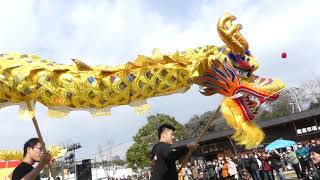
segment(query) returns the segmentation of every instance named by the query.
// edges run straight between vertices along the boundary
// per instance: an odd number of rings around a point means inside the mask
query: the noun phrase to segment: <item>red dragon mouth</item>
[[[258,113],[260,105],[264,103],[266,100],[270,100],[272,101],[277,99],[278,95],[266,93],[258,92],[246,87],[240,87],[235,90],[234,94],[240,95],[240,97],[236,98],[235,99],[235,100],[241,108],[243,112],[247,119],[252,120],[253,120],[256,114]]]

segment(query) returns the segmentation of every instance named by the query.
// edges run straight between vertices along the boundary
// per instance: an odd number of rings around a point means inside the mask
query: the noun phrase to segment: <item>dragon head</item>
[[[209,57],[208,67],[200,77],[196,80],[196,84],[200,84],[203,88],[200,92],[204,95],[209,96],[218,93],[226,96],[221,105],[221,111],[227,121],[228,125],[236,130],[233,139],[247,148],[253,148],[260,144],[264,137],[264,133],[255,124],[252,120],[258,115],[260,105],[268,101],[276,100],[281,90],[284,89],[284,84],[279,80],[268,78],[263,78],[254,74],[255,71],[259,66],[256,60],[250,52],[248,44],[239,31],[242,27],[240,24],[232,25],[232,21],[236,19],[236,17],[230,14],[224,14],[219,20],[217,27],[219,35],[226,45],[219,48],[220,52],[216,55]]]

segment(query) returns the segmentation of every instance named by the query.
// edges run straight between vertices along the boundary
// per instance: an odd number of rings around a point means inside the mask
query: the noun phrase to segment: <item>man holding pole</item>
[[[178,176],[177,169],[175,163],[176,160],[183,155],[187,151],[183,151],[177,152],[172,150],[171,145],[173,144],[175,128],[172,126],[168,124],[163,124],[159,127],[158,131],[158,135],[159,141],[155,146],[154,144],[151,154],[152,165],[151,180],[178,180]],[[191,151],[195,150],[198,146],[198,144],[192,143],[191,143],[187,145],[188,149]]]
[[[12,180],[40,180],[40,175],[39,177],[40,172],[44,169],[45,165],[49,164],[50,163],[52,159],[50,154],[44,152],[39,139],[37,138],[31,138],[31,139],[27,141],[24,145],[23,154],[24,157],[21,163],[17,166],[13,172],[12,176]],[[37,166],[34,169],[33,166],[35,162],[39,162]]]

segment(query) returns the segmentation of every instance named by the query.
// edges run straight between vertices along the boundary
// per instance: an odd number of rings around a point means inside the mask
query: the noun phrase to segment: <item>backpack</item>
[[[209,177],[213,177],[216,176],[216,173],[212,166],[208,169],[208,173]]]

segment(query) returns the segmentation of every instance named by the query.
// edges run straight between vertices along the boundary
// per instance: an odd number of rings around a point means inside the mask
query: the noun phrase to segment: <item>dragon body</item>
[[[23,151],[15,150],[0,150],[0,161],[21,160],[19,161],[23,160]],[[49,146],[48,148],[48,152],[49,150],[51,156],[55,159],[57,159],[63,157],[67,151],[67,150],[62,147],[58,146]]]
[[[263,139],[263,133],[252,121],[257,113],[260,105],[267,100],[275,100],[284,85],[280,80],[259,77],[253,73],[258,67],[258,63],[249,51],[247,43],[239,32],[241,25],[231,25],[235,17],[226,13],[218,22],[218,31],[226,46],[219,47],[210,45],[170,54],[162,54],[156,49],[150,57],[141,55],[130,62],[117,66],[89,66],[77,59],[73,59],[74,64],[70,65],[58,64],[47,59],[43,59],[34,54],[25,54],[9,53],[0,55],[0,106],[21,105],[21,112],[27,109],[24,102],[28,101],[41,103],[48,107],[50,116],[59,117],[65,116],[72,110],[88,110],[94,115],[109,115],[111,107],[130,104],[138,111],[146,110],[146,99],[157,96],[161,96],[186,91],[195,83],[202,87],[201,93],[208,96],[218,93],[226,96],[221,105],[221,110],[229,125],[235,129],[234,139],[248,148],[256,147]]]

